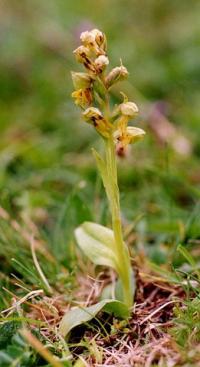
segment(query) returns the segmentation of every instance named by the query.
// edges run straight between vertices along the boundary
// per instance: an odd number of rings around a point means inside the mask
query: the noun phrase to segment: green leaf
[[[113,268],[119,273],[119,269],[117,259],[115,253],[115,248],[114,235],[112,230],[98,224],[90,222],[85,222],[75,230],[75,236],[78,244],[84,253],[94,264],[99,265],[109,266]]]
[[[179,244],[177,248],[177,252],[178,250],[180,254],[187,260],[190,265],[192,269],[197,275],[199,280],[200,280],[200,272],[198,270],[198,265],[191,254],[190,254],[188,250],[180,244]]]
[[[103,182],[103,183],[105,187],[107,186],[106,183],[106,176],[107,178],[106,170],[106,166],[105,162],[98,152],[93,148],[92,149],[93,156],[94,156],[96,161],[97,167],[101,175]]]
[[[66,313],[61,321],[60,325],[59,330],[62,336],[65,336],[75,327],[85,323],[95,318],[98,313],[103,310],[104,311],[110,313],[112,313],[117,317],[125,319],[129,317],[129,310],[127,306],[123,303],[119,301],[115,300],[111,300],[107,299],[108,300],[103,300],[96,304],[85,308],[81,308],[79,307],[72,309]]]
[[[108,174],[106,164],[104,160],[100,155],[95,149],[92,149],[92,152],[96,160],[96,163],[102,179],[103,183],[108,199],[111,204],[112,202],[113,192],[112,188],[110,191],[110,184],[109,180],[110,178]]]
[[[178,250],[181,254],[188,262],[191,266],[193,270],[196,270],[196,263],[194,259],[185,247],[183,247],[180,243],[177,248],[177,252]]]

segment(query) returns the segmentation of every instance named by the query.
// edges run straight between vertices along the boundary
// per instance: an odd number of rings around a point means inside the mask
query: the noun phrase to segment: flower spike
[[[83,32],[80,37],[81,44],[74,52],[77,61],[85,67],[84,72],[72,72],[72,79],[75,90],[73,91],[72,96],[75,100],[75,104],[81,107],[83,120],[92,126],[97,133],[101,136],[105,144],[105,155],[103,158],[96,150],[94,153],[108,199],[112,220],[112,230],[93,223],[83,224],[84,228],[79,228],[76,232],[77,242],[87,256],[93,260],[95,264],[110,266],[114,268],[118,275],[120,280],[119,285],[121,289],[119,293],[122,293],[123,301],[129,309],[133,305],[134,288],[133,273],[129,253],[123,238],[120,211],[120,201],[117,177],[117,169],[116,154],[124,156],[128,146],[140,140],[144,137],[145,133],[142,129],[128,125],[129,121],[135,118],[139,111],[137,105],[133,102],[128,100],[128,97],[122,92],[123,101],[113,108],[110,102],[110,90],[117,83],[128,77],[128,72],[126,68],[120,60],[120,65],[107,72],[109,61],[107,54],[107,44],[105,34],[96,28],[92,30]],[[89,232],[85,231],[87,226]]]

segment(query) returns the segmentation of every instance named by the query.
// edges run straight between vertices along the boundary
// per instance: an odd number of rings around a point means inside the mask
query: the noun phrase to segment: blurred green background
[[[106,33],[108,41],[108,51],[111,67],[118,65],[121,57],[130,74],[130,79],[113,90],[113,100],[119,102],[121,89],[138,104],[141,113],[136,123],[148,132],[144,141],[134,146],[127,158],[119,161],[119,174],[124,225],[135,223],[137,235],[133,240],[148,253],[157,263],[172,259],[177,243],[181,242],[189,246],[195,246],[200,237],[200,208],[199,204],[200,190],[200,88],[200,64],[199,60],[200,36],[200,2],[195,0],[140,0],[100,0],[96,2],[91,0],[0,0],[0,187],[0,203],[14,218],[22,215],[31,219],[37,224],[58,258],[66,265],[66,250],[70,243],[73,230],[78,223],[85,219],[91,218],[102,223],[110,221],[103,191],[90,150],[93,145],[101,149],[99,138],[89,126],[81,121],[80,114],[70,97],[73,88],[70,75],[70,70],[82,70],[75,62],[72,52],[79,44],[79,32],[97,27]]]

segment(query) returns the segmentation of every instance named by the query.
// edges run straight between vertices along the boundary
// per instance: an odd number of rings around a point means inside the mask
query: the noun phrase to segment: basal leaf
[[[95,318],[98,313],[103,310],[104,311],[110,313],[112,313],[117,317],[125,319],[129,317],[129,310],[127,306],[123,303],[119,301],[115,300],[111,300],[107,299],[108,300],[103,300],[96,304],[85,308],[81,308],[79,307],[72,309],[66,313],[61,321],[59,330],[62,336],[65,336],[75,327],[85,323]]]
[[[95,223],[89,222],[85,222],[75,230],[75,236],[78,244],[84,253],[94,264],[99,265],[109,266],[113,268],[118,272],[119,271],[118,266],[117,260],[114,249],[115,248],[113,231],[101,225]]]

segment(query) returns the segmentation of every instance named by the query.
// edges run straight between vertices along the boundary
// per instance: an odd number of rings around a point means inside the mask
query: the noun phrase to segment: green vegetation
[[[0,286],[1,323],[0,328],[0,366],[84,366],[84,360],[91,366],[102,365],[171,366],[198,366],[200,334],[199,320],[200,222],[200,186],[199,165],[200,161],[199,62],[199,25],[200,5],[198,1],[115,0],[94,2],[90,0],[79,1],[2,0],[0,10],[0,81]],[[128,246],[136,273],[135,305],[129,320],[121,320],[106,311],[95,314],[95,318],[73,329],[65,340],[59,332],[60,322],[71,306],[92,307],[116,280],[115,272],[106,267],[94,266],[75,244],[74,230],[84,222],[96,222],[111,229],[112,224],[103,186],[91,153],[91,147],[102,153],[104,148],[99,136],[89,125],[84,123],[71,98],[73,87],[69,71],[78,69],[72,51],[79,46],[79,35],[83,30],[98,28],[105,32],[108,41],[109,71],[122,59],[130,74],[128,79],[114,86],[110,92],[111,103],[119,105],[122,101],[121,90],[139,106],[139,114],[134,124],[148,133],[142,143],[132,147],[125,157],[118,157],[118,172],[121,197],[121,213],[124,238]],[[41,349],[43,345],[49,352],[48,356]]]

